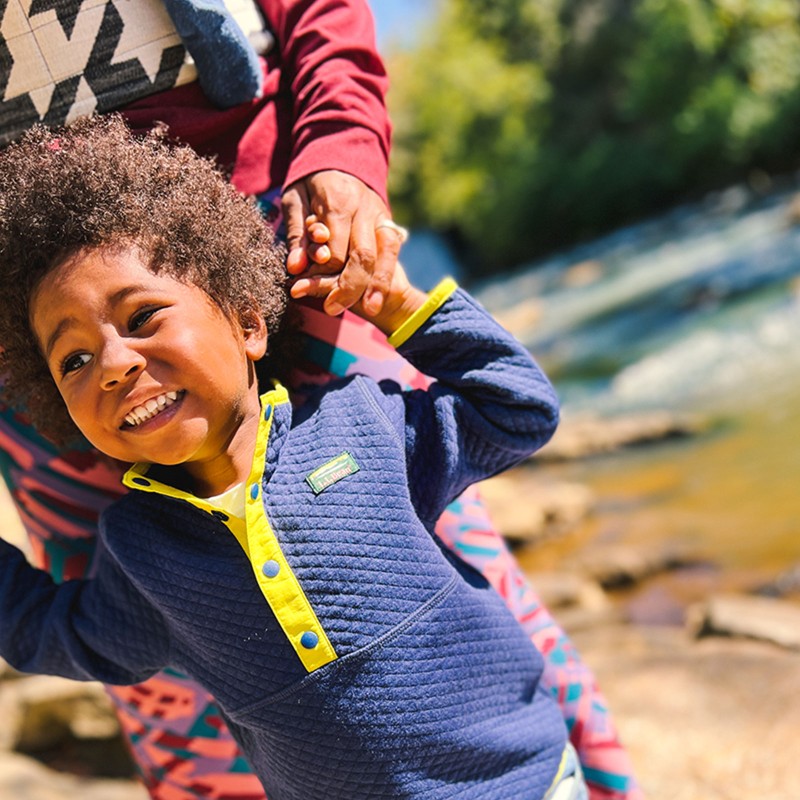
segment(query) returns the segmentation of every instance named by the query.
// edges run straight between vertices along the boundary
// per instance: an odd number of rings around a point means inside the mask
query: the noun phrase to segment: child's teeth
[[[160,411],[169,406],[178,399],[179,392],[171,391],[154,398],[147,400],[144,404],[133,409],[126,415],[125,420],[129,425],[136,426],[156,415]]]

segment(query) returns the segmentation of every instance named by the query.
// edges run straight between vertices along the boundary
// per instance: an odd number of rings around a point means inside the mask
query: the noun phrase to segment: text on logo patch
[[[360,468],[350,453],[346,451],[315,470],[305,477],[315,496],[333,484],[348,476],[358,472]]]

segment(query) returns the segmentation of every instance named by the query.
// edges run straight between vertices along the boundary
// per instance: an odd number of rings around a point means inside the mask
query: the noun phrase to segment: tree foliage
[[[440,0],[440,13],[414,49],[397,53],[390,61],[395,138],[392,191],[397,214],[412,224],[431,226],[452,235],[478,270],[514,265],[553,247],[583,238],[704,191],[741,179],[755,168],[773,172],[797,166],[800,146],[800,0]]]

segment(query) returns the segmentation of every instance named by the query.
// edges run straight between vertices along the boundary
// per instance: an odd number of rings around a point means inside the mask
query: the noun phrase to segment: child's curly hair
[[[133,137],[121,116],[89,117],[57,131],[39,125],[0,154],[0,347],[0,370],[5,378],[4,399],[14,407],[24,407],[38,431],[59,442],[69,441],[77,434],[29,326],[29,303],[33,290],[47,273],[81,251],[135,246],[140,249],[153,273],[163,273],[203,289],[225,312],[244,320],[247,312],[257,308],[266,320],[271,349],[285,319],[287,288],[284,253],[253,203],[235,191],[214,166],[187,148],[168,144],[162,131],[140,138]]]

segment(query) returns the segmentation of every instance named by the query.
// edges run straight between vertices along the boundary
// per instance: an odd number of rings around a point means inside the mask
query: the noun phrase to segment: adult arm
[[[386,72],[376,49],[373,19],[365,0],[259,0],[270,28],[276,38],[282,85],[292,98],[291,157],[284,185],[283,208],[287,226],[290,273],[299,274],[308,267],[305,217],[313,213],[328,226],[331,235],[326,245],[328,252],[320,252],[316,260],[325,262],[325,272],[341,273],[337,287],[326,299],[326,310],[334,315],[359,300],[366,290],[367,312],[377,312],[388,289],[400,245],[398,234],[387,228],[376,234],[376,225],[390,217],[386,189],[391,128],[384,100],[387,84]]]

